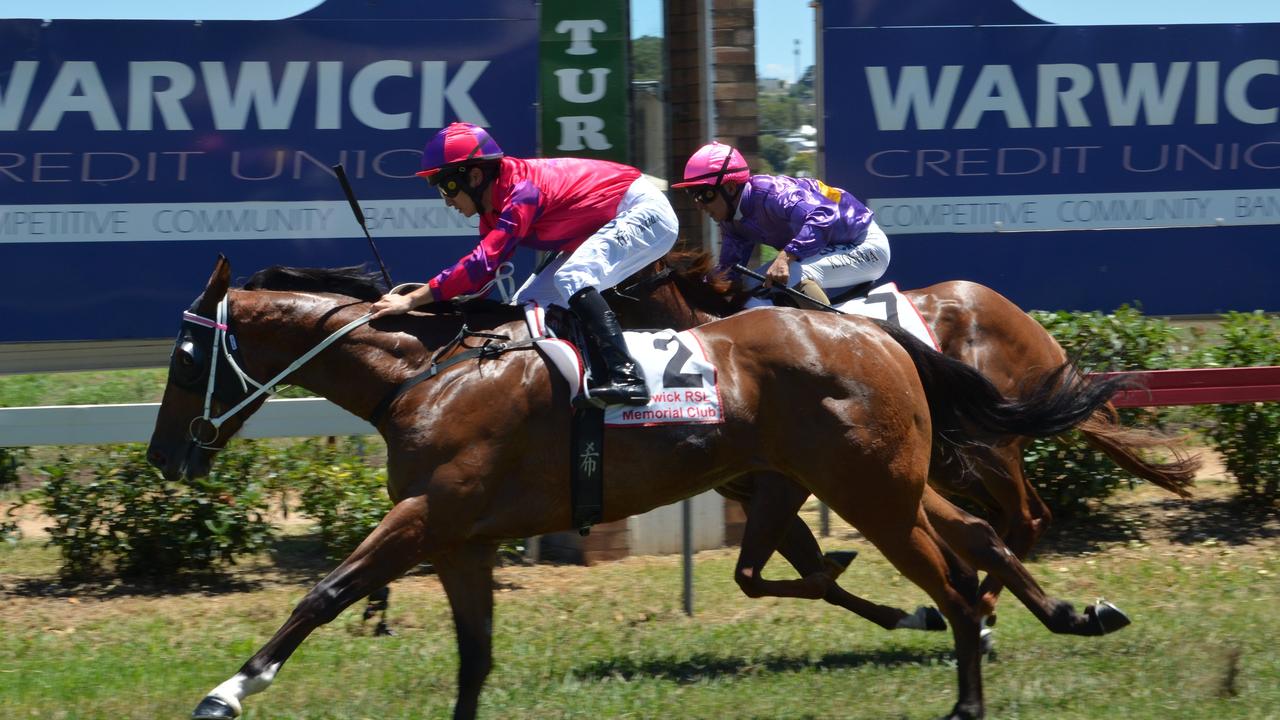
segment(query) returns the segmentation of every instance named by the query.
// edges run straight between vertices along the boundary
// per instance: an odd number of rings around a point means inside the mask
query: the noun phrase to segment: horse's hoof
[[[829,573],[832,579],[838,578],[858,555],[857,550],[847,550],[843,551],[831,551],[824,553],[823,557],[829,569]]]
[[[902,618],[897,624],[895,629],[910,629],[926,631],[942,631],[948,628],[946,621],[940,612],[934,607],[919,606],[913,613]]]
[[[982,655],[990,655],[994,649],[994,633],[992,629],[988,627],[982,627],[979,634],[980,646],[979,648]]]
[[[237,717],[239,713],[230,704],[219,698],[210,695],[204,698],[192,713],[192,720],[231,720]]]
[[[1086,608],[1085,613],[1089,620],[1090,625],[1098,635],[1104,635],[1121,629],[1131,624],[1131,620],[1126,614],[1113,604],[1104,600],[1100,600],[1096,603]]]
[[[950,713],[940,720],[977,720],[985,716],[983,709],[973,710],[967,709],[956,705]]]
[[[925,625],[924,630],[929,631],[944,631],[949,628],[944,617],[935,607],[929,606],[921,606],[916,611],[923,619]]]

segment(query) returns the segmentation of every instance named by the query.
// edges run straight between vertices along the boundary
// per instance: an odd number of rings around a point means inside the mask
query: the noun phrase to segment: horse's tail
[[[1088,444],[1107,455],[1116,464],[1134,475],[1180,496],[1190,497],[1188,489],[1193,483],[1195,475],[1202,464],[1201,457],[1187,454],[1180,439],[1146,430],[1124,427],[1110,405],[1097,410],[1078,427]],[[1173,457],[1166,462],[1154,462],[1143,457],[1140,451],[1154,448],[1161,449]]]
[[[880,321],[880,326],[907,351],[917,370],[925,390],[936,435],[952,444],[964,446],[984,445],[1019,436],[1048,437],[1063,433],[1079,425],[1103,408],[1117,391],[1133,386],[1131,382],[1119,377],[1087,379],[1079,375],[1069,362],[1043,376],[1037,384],[1021,393],[1019,398],[1007,398],[979,371],[964,363],[941,354],[900,328]]]

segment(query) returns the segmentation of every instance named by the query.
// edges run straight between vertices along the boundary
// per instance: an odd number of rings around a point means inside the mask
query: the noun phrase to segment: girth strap
[[[512,343],[497,343],[487,342],[481,347],[467,349],[439,363],[433,361],[427,370],[402,382],[384,396],[370,415],[369,422],[376,427],[393,402],[401,395],[421,383],[431,379],[447,368],[468,360],[496,357],[506,352],[534,347],[534,340],[523,340]],[[489,338],[505,338],[505,336],[470,332],[464,327],[456,342],[467,336],[479,336]]]

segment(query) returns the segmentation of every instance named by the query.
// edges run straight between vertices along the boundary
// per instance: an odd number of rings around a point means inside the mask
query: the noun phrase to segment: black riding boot
[[[589,287],[576,293],[569,301],[570,308],[583,323],[589,334],[596,343],[606,367],[607,378],[593,378],[590,395],[608,404],[646,405],[649,397],[642,370],[627,351],[622,332],[615,315],[595,288]]]

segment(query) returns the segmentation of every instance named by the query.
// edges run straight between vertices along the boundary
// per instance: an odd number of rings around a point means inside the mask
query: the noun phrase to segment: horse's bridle
[[[216,320],[185,310],[182,315],[183,324],[212,330],[211,343],[203,355],[212,358],[205,372],[203,414],[192,418],[188,427],[188,439],[202,449],[219,450],[213,444],[218,440],[221,426],[231,417],[263,395],[274,395],[280,382],[334,342],[371,319],[372,313],[367,313],[343,326],[293,362],[278,374],[264,383],[258,383],[247,374],[236,360],[239,348],[229,328],[229,296],[224,296],[217,305]],[[229,399],[229,394],[236,392],[233,385],[220,387],[217,383],[219,361],[226,363],[239,381],[240,391],[245,394],[238,399]],[[188,380],[179,378],[174,382],[185,389],[199,391],[200,377]],[[211,402],[214,397],[232,408],[213,418]],[[198,429],[207,426],[211,431],[211,437],[203,439]],[[174,351],[174,356],[183,343],[184,337],[180,332]],[[248,390],[251,384],[255,390]]]

